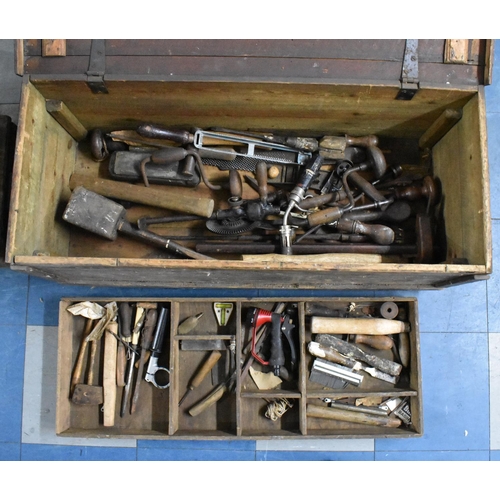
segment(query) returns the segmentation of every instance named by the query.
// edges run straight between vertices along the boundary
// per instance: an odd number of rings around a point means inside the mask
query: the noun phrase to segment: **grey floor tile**
[[[339,452],[369,452],[374,451],[374,439],[299,439],[293,440],[257,440],[256,445],[257,451],[267,452],[276,451],[311,452],[328,452],[332,451]]]
[[[13,123],[17,125],[19,122],[19,111],[20,107],[18,103],[10,104],[1,104],[0,102],[0,115],[4,115],[9,116],[12,120]]]
[[[15,73],[15,40],[9,39],[0,39],[0,73],[1,77],[0,94],[0,103],[9,104],[19,103],[22,80],[22,78]]]
[[[136,440],[130,439],[90,439],[63,437],[57,436],[55,432],[56,405],[57,367],[57,327],[28,326],[26,334],[26,358],[24,380],[23,411],[22,422],[22,443],[40,444],[115,447],[119,448],[136,446]]]
[[[490,396],[490,406],[489,410],[490,418],[490,448],[493,450],[500,450],[500,333],[489,333],[489,374]]]

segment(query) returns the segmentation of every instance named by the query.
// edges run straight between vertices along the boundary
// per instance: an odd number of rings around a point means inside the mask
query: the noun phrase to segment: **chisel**
[[[179,402],[178,406],[180,407],[190,392],[191,391],[198,387],[211,370],[216,364],[218,362],[222,355],[220,351],[212,351],[210,355],[202,365],[193,378],[190,383],[187,390],[184,395]]]

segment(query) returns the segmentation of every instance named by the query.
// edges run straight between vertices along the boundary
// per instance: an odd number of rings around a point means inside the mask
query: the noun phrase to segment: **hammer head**
[[[70,223],[106,238],[110,240],[116,240],[120,223],[124,220],[126,211],[123,206],[98,194],[79,186],[73,191],[69,201],[63,214],[63,219]]]

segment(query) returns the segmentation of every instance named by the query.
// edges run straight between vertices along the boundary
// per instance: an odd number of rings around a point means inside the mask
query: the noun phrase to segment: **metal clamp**
[[[105,39],[100,40],[92,40],[89,61],[89,67],[87,73],[87,83],[92,92],[96,94],[107,94],[108,91],[104,82],[105,64]]]
[[[401,87],[396,97],[397,100],[411,100],[418,90],[419,86],[418,61],[418,39],[407,39],[406,43],[401,76]]]

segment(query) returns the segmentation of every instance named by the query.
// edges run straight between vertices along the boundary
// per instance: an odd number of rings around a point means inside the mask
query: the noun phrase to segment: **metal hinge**
[[[418,90],[419,86],[418,63],[418,39],[407,39],[406,43],[401,76],[401,87],[396,97],[399,100],[411,100]]]
[[[104,81],[105,67],[105,39],[101,40],[92,40],[89,61],[89,67],[87,73],[87,83],[93,93],[98,94],[107,94],[108,92]]]

